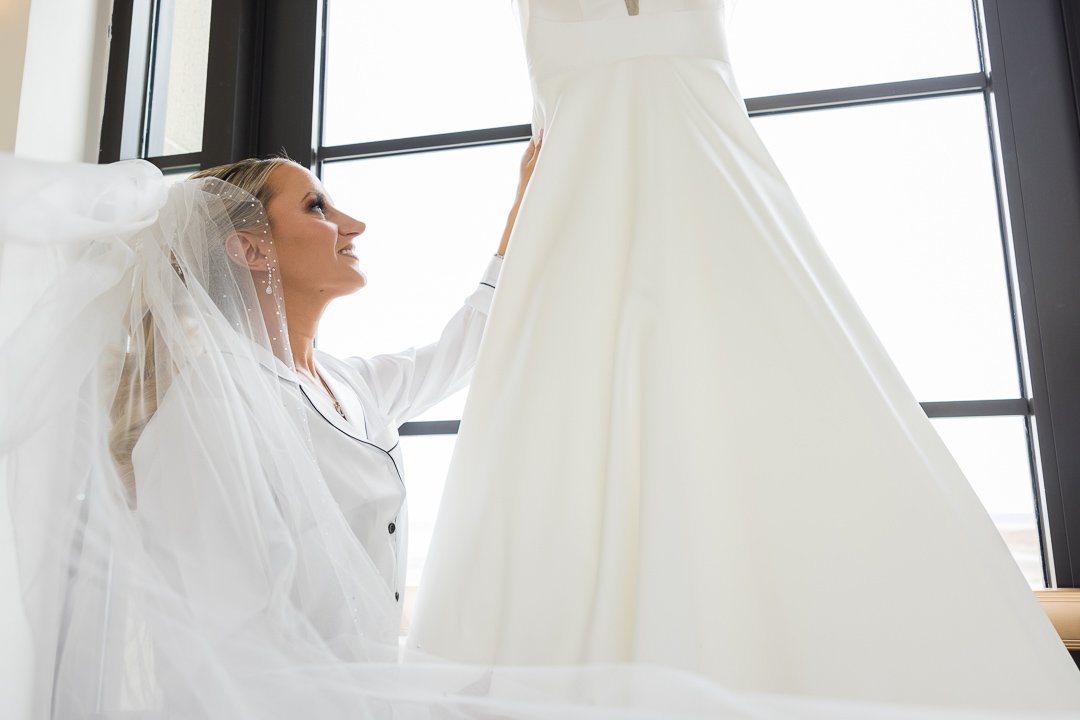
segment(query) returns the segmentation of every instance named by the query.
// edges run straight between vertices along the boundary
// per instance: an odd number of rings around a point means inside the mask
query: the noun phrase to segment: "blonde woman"
[[[202,171],[193,178],[216,178],[248,192],[265,207],[278,263],[292,364],[305,404],[307,420],[318,463],[345,518],[384,578],[387,596],[400,607],[404,596],[407,533],[406,488],[397,428],[468,384],[474,366],[489,308],[516,215],[535,164],[541,140],[528,144],[521,160],[517,190],[500,243],[476,287],[446,325],[439,340],[426,346],[368,358],[338,359],[314,348],[320,318],[331,301],[359,290],[367,283],[360,257],[365,224],[335,205],[317,177],[305,168],[283,159],[247,160]],[[241,244],[237,252],[245,262],[257,261],[257,253],[251,243]]]
[[[335,205],[317,177],[289,159],[248,160],[210,169],[170,188],[153,166],[136,161],[105,167],[52,165],[2,158],[3,221],[0,243],[5,272],[0,296],[7,311],[0,389],[0,466],[12,469],[12,505],[28,618],[35,632],[34,705],[39,716],[109,715],[156,707],[194,717],[299,716],[318,694],[327,713],[349,717],[379,671],[366,665],[361,679],[319,674],[294,694],[274,684],[304,671],[300,664],[396,662],[403,596],[407,523],[398,426],[462,388],[470,379],[511,229],[540,150],[539,138],[523,152],[515,201],[496,251],[476,287],[433,344],[369,358],[337,359],[313,347],[319,321],[329,302],[365,286],[358,245],[366,225]]]

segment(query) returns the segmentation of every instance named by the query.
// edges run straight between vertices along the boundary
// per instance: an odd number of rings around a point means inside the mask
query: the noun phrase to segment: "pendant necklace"
[[[317,377],[311,375],[306,370],[302,373],[313,381],[317,380],[324,390],[327,396],[331,401],[335,410],[344,420],[348,421],[341,404],[320,374],[317,374]]]

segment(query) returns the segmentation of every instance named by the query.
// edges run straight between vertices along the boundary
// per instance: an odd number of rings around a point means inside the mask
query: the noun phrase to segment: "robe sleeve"
[[[467,297],[464,305],[446,324],[438,341],[424,346],[366,358],[355,357],[346,359],[346,363],[361,375],[374,396],[378,409],[395,424],[400,424],[420,414],[469,384],[475,366],[493,295],[502,264],[502,257],[497,255],[490,261],[477,288]]]

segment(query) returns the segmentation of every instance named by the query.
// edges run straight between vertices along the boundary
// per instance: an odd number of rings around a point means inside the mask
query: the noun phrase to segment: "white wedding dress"
[[[294,372],[272,226],[257,199],[224,182],[200,179],[169,185],[153,165],[140,161],[101,166],[39,163],[0,156],[0,476],[11,512],[18,569],[10,584],[21,596],[21,609],[4,610],[3,623],[28,626],[31,646],[22,675],[0,682],[0,706],[14,691],[26,710],[3,720],[82,719],[379,720],[390,717],[411,720],[654,720],[986,720],[985,713],[735,690],[693,673],[643,664],[525,667],[454,664],[430,655],[400,652],[397,633],[399,614],[376,542],[384,538],[376,467],[354,454],[355,485],[328,460],[319,423]],[[1036,713],[1015,710],[995,718],[1030,720]],[[1040,720],[1080,717],[1080,713],[1037,713]],[[366,499],[380,505],[365,516],[355,510]],[[253,254],[236,252],[243,237]]]
[[[436,655],[478,663],[657,663],[699,672],[735,690],[989,710],[1062,710],[1080,707],[1080,676],[1027,586],[993,524],[842,282],[748,118],[728,60],[724,0],[642,0],[635,16],[623,0],[518,0],[543,147],[514,230],[464,415],[422,584],[410,642]]]

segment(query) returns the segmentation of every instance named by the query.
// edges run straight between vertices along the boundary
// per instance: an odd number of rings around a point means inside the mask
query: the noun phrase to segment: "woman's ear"
[[[228,235],[225,240],[226,253],[230,261],[251,271],[266,271],[268,266],[268,259],[263,250],[260,240],[250,233],[237,231]]]

